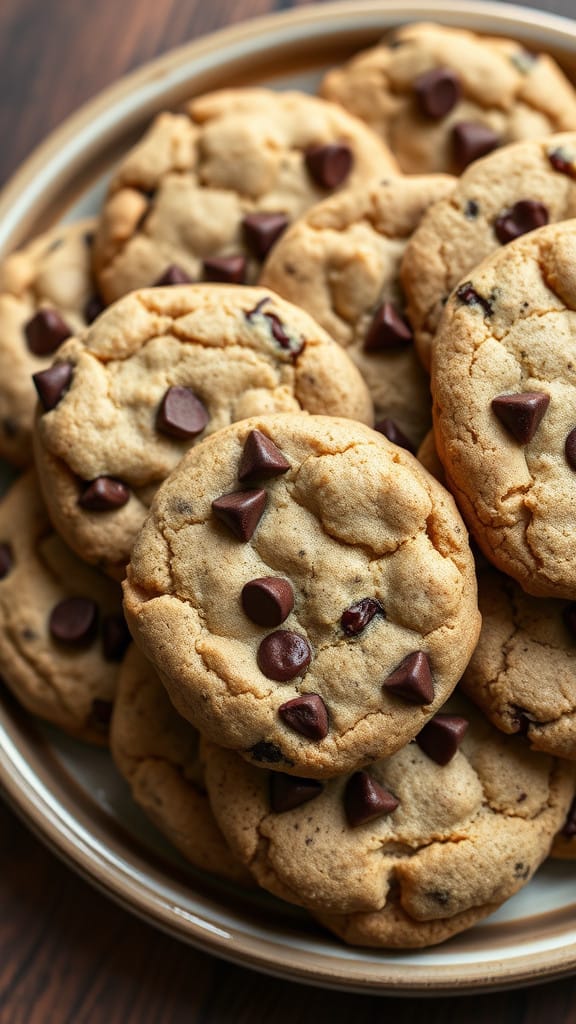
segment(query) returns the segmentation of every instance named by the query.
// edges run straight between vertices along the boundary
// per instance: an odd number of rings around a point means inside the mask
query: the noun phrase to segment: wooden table
[[[576,978],[512,993],[439,1000],[399,1000],[337,994],[267,978],[227,964],[182,945],[134,919],[84,883],[48,852],[4,805],[0,805],[0,1024],[239,1024],[320,1024],[327,1019],[337,1024],[373,1024],[385,1018],[395,1024],[552,1024],[576,1024]],[[39,140],[77,106],[122,73],[174,45],[222,26],[273,10],[298,5],[298,0],[98,0],[0,0],[0,182],[8,175]],[[523,1],[566,15],[574,13],[574,0]]]

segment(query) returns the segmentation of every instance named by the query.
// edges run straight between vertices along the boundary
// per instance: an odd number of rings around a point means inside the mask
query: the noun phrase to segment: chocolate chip
[[[532,723],[531,719],[528,716],[524,709],[514,705],[513,709],[515,713],[512,719],[513,726],[515,727],[515,732],[525,737],[528,734],[529,728]]]
[[[112,510],[123,506],[129,501],[130,495],[129,489],[122,481],[106,476],[101,476],[88,483],[78,502],[81,507],[89,511],[102,512]]]
[[[469,220],[474,220],[478,217],[480,209],[479,205],[474,199],[470,199],[466,201],[464,208],[464,216]]]
[[[576,178],[576,158],[563,148],[560,147],[548,152],[548,159],[552,167],[557,171],[565,174],[572,178]]]
[[[570,468],[576,471],[576,428],[573,428],[566,437],[565,446],[565,456]]]
[[[286,774],[275,772],[270,774],[270,802],[271,810],[275,813],[284,813],[306,803],[320,795],[324,788],[323,784],[318,780],[286,775]]]
[[[245,243],[254,256],[260,260],[264,260],[275,243],[289,225],[289,217],[284,212],[261,212],[247,214],[243,217],[242,222]]]
[[[260,644],[257,655],[257,662],[260,669],[266,677],[280,682],[286,682],[303,673],[311,661],[312,652],[309,644],[305,637],[300,634],[286,630],[277,630],[264,638]]]
[[[461,92],[460,81],[455,72],[448,68],[436,68],[424,73],[417,77],[414,83],[414,89],[417,101],[421,111],[425,116],[435,119],[440,119],[446,116],[454,107],[460,98]]]
[[[73,368],[72,364],[68,362],[62,362],[31,376],[44,411],[48,412],[56,407],[68,389],[72,378]]]
[[[369,352],[393,349],[406,346],[412,342],[413,334],[409,324],[398,312],[393,303],[385,302],[376,310],[364,341],[364,349]]]
[[[427,654],[421,651],[416,651],[405,657],[395,670],[388,676],[383,685],[386,691],[411,703],[424,705],[432,702],[434,698],[434,688],[429,659]]]
[[[279,715],[288,727],[309,739],[316,740],[324,739],[328,733],[329,726],[327,709],[321,697],[317,694],[307,693],[289,701],[279,707]]]
[[[244,314],[247,321],[251,323],[259,316],[267,321],[272,336],[284,350],[288,351],[294,359],[303,349],[305,345],[305,341],[300,337],[294,337],[289,335],[286,331],[279,317],[274,312],[262,312],[264,306],[271,301],[269,297],[265,297],[257,303],[255,307]]]
[[[113,702],[95,698],[92,702],[92,707],[91,716],[95,725],[103,729],[107,730],[111,722],[113,710]]]
[[[345,143],[330,143],[325,145],[319,144],[309,146],[305,151],[304,158],[308,172],[315,183],[323,189],[333,189],[341,185],[350,174],[353,164],[353,155],[349,146]]]
[[[121,661],[132,639],[123,614],[110,614],[105,616],[102,622],[101,636],[103,653],[105,660],[111,662],[117,662]]]
[[[25,325],[24,330],[29,350],[36,356],[47,356],[53,352],[73,333],[58,311],[54,309],[42,308]]]
[[[428,757],[440,765],[445,766],[455,755],[461,743],[469,724],[466,718],[447,714],[438,714],[432,718],[416,737],[416,742]]]
[[[154,283],[153,287],[159,287],[183,285],[192,283],[192,280],[186,272],[176,264],[171,264],[164,272]]]
[[[212,502],[212,508],[216,517],[240,540],[247,541],[251,538],[259,522],[267,502],[267,494],[262,488],[250,491],[229,493],[222,496]]]
[[[203,272],[204,280],[210,282],[237,284],[243,284],[245,280],[246,266],[246,260],[244,256],[240,255],[235,256],[206,258],[203,262]]]
[[[550,398],[548,394],[540,392],[523,392],[518,394],[502,395],[492,400],[491,406],[495,414],[506,429],[520,444],[525,444],[532,440],[549,405]]]
[[[98,609],[96,603],[91,599],[80,597],[72,597],[59,602],[53,609],[49,618],[49,629],[53,639],[67,646],[82,647],[91,643],[96,632],[98,617]]]
[[[104,302],[100,295],[95,294],[86,301],[84,308],[84,318],[87,324],[92,324],[103,311],[106,307]]]
[[[294,763],[285,757],[281,749],[275,744],[265,741],[260,741],[251,748],[249,752],[255,760],[261,763],[265,763],[274,764],[282,762],[290,764]]]
[[[265,627],[275,627],[279,625],[288,617],[294,606],[294,596],[292,586],[288,580],[278,577],[265,577],[252,580],[245,584],[242,590],[241,597],[242,606],[245,613],[253,622]]]
[[[341,619],[341,626],[344,633],[349,636],[353,636],[363,631],[376,614],[380,614],[384,615],[384,609],[378,601],[372,598],[367,597],[355,603],[343,612]]]
[[[167,435],[181,439],[191,439],[203,431],[209,421],[209,415],[204,405],[191,389],[181,386],[172,386],[165,393],[156,418],[156,426],[159,431]]]
[[[576,836],[576,797],[573,801],[568,813],[566,821],[562,831],[563,836],[569,839]]]
[[[385,815],[392,813],[399,805],[399,801],[365,771],[360,771],[353,774],[347,782],[344,794],[344,805],[346,817],[349,825],[354,828]]]
[[[456,291],[456,297],[463,304],[471,306],[479,306],[483,309],[485,316],[491,316],[493,312],[493,308],[491,302],[478,293],[471,282],[467,281],[462,284]]]
[[[400,429],[394,420],[386,417],[374,424],[374,429],[384,435],[391,442],[407,450],[415,455],[416,449],[413,444]]]
[[[576,602],[572,602],[566,606],[563,612],[563,619],[567,628],[576,639]]]
[[[501,144],[501,138],[488,126],[479,122],[459,122],[452,128],[452,140],[454,160],[459,170],[463,170],[475,160],[491,152]]]
[[[245,482],[257,479],[268,479],[284,473],[290,468],[290,464],[275,443],[259,430],[255,429],[248,434],[244,446],[238,470],[238,477],[240,481]]]
[[[13,555],[11,546],[5,542],[0,544],[0,580],[5,578],[11,570],[13,565]]]
[[[547,207],[539,201],[531,200],[520,200],[510,208],[499,215],[494,224],[495,233],[501,244],[505,244],[539,227],[546,225],[549,221],[549,215]]]

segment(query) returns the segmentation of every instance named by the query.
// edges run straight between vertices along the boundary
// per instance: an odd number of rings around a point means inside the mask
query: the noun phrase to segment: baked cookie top
[[[67,375],[63,384],[39,410],[36,424],[37,460],[46,502],[57,529],[83,558],[111,569],[124,567],[155,490],[193,444],[232,422],[257,413],[306,411],[337,414],[372,423],[372,406],[366,386],[345,353],[307,314],[265,290],[219,285],[202,285],[151,289],[131,294],[112,306],[87,332],[61,347],[54,367],[47,372]]]
[[[445,175],[394,178],[352,190],[348,189],[312,208],[289,228],[273,249],[264,266],[260,282],[307,310],[350,355],[368,384],[374,404],[376,420],[391,419],[415,447],[430,425],[431,405],[428,384],[414,352],[411,325],[404,317],[404,298],[400,284],[400,264],[405,247],[428,207],[451,192],[455,179]]]
[[[53,530],[41,498],[34,471],[30,471],[15,482],[0,504],[0,675],[18,701],[30,711],[89,742],[106,743],[119,665],[131,639],[122,614],[120,586],[77,559]]]
[[[453,690],[473,650],[479,627],[474,570],[466,533],[450,495],[407,453],[360,423],[323,417],[285,415],[255,418],[232,425],[189,452],[160,490],[134,547],[124,591],[126,614],[135,638],[157,668],[176,708],[209,738],[279,771],[326,778],[393,752],[413,737]]]
[[[549,852],[553,836],[563,822],[572,796],[572,779],[569,765],[529,751],[520,739],[501,736],[463,697],[453,697],[409,745],[361,771],[324,781],[281,775],[250,766],[233,752],[208,743],[204,752],[206,781],[214,813],[233,851],[263,886],[280,897],[313,910],[346,938],[362,944],[393,946],[426,945],[443,939],[485,916],[524,885]]]
[[[191,100],[182,114],[159,114],[140,143],[127,154],[113,177],[100,222],[95,249],[95,265],[103,293],[110,302],[133,289],[150,286],[170,272],[194,280],[254,283],[262,260],[287,225],[309,207],[343,185],[357,185],[370,178],[379,169],[383,175],[399,169],[384,143],[361,122],[336,105],[299,92],[277,92],[259,87],[219,91]]]
[[[135,801],[159,829],[189,862],[199,868],[233,880],[251,881],[250,877],[231,853],[214,819],[206,793],[199,755],[199,733],[176,713],[154,669],[133,644],[120,670],[110,736],[111,751],[118,769],[129,784]]]
[[[574,541],[576,479],[576,220],[545,227],[526,235],[490,256],[455,290],[446,307],[432,355],[432,385],[435,440],[448,483],[478,544],[492,563],[517,580],[529,594],[576,599],[576,554]]]
[[[416,347],[424,365],[430,368],[430,352],[446,300],[457,283],[493,251],[535,228],[576,216],[576,131],[517,143],[495,152],[473,164],[462,176],[449,196],[442,198],[426,212],[406,248],[402,268],[402,282],[406,296],[408,317],[413,328]]]
[[[461,172],[470,162],[502,145],[552,132],[576,129],[576,92],[549,55],[528,53],[513,40],[477,35],[471,32],[430,23],[404,25],[377,46],[362,52],[342,67],[328,71],[319,90],[326,99],[337,102],[372,127],[391,147],[404,173]]]
[[[94,285],[91,272],[91,251],[95,221],[85,220],[69,225],[60,225],[6,258],[0,265],[0,456],[18,466],[27,466],[32,460],[32,431],[36,394],[31,376],[49,366],[58,347],[66,338],[82,329],[97,316],[103,307]]]

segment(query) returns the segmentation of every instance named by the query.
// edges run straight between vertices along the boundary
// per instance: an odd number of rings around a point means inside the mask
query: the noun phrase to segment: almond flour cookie
[[[245,763],[231,751],[206,744],[205,773],[213,811],[231,847],[263,887],[286,900],[306,907],[346,940],[360,945],[395,946],[422,946],[440,942],[486,916],[525,884],[549,852],[553,837],[564,820],[574,790],[570,769],[563,763],[529,751],[520,740],[502,736],[466,701],[455,697],[421,730],[415,742],[360,771],[324,782],[267,772]]]
[[[574,545],[576,462],[576,221],[567,221],[529,233],[489,257],[456,289],[447,305],[432,354],[432,384],[435,440],[449,485],[470,528],[486,557],[533,595],[576,600],[576,550]]]
[[[265,290],[218,285],[204,285],[151,289],[129,295],[109,309],[85,334],[64,344],[44,381],[52,385],[52,375],[62,375],[50,388],[37,420],[37,461],[43,490],[53,522],[69,544],[87,561],[122,573],[154,492],[190,446],[229,423],[257,413],[306,411],[339,414],[371,423],[373,412],[366,386],[346,355],[308,315]]]
[[[30,471],[15,482],[0,504],[0,672],[5,683],[24,708],[82,739],[97,743],[106,742],[119,665],[131,639],[121,611],[121,592],[118,585],[80,561],[53,530],[41,498],[34,472]]]
[[[398,171],[397,164],[382,142],[365,125],[335,105],[302,93],[249,88],[219,91],[190,101],[183,114],[161,113],[140,143],[127,154],[114,176],[103,211],[95,247],[96,269],[103,293],[110,302],[132,289],[149,286],[162,279],[165,283],[203,280],[249,284],[257,279],[260,263],[287,225],[309,207],[343,185],[359,185],[379,171],[383,174]]]
[[[64,340],[93,320],[103,308],[91,276],[91,248],[95,221],[83,221],[69,225],[61,225],[31,242],[24,248],[6,258],[0,266],[0,456],[18,466],[25,466],[32,461],[32,430],[37,395],[30,377],[50,365],[55,351]]]
[[[415,735],[452,692],[472,652],[479,630],[474,571],[466,533],[450,495],[408,454],[371,429],[339,418],[283,415],[246,420],[212,436],[188,454],[160,490],[134,548],[124,589],[126,615],[139,645],[156,666],[177,710],[211,740],[241,752],[246,758],[289,774],[329,777],[393,752]]]
[[[430,351],[448,295],[460,280],[493,251],[535,228],[576,216],[576,133],[572,132],[521,142],[498,151],[475,163],[463,174],[455,189],[429,209],[407,245],[402,266],[402,283],[406,294],[408,315],[413,328],[416,347],[424,365],[430,368]]]
[[[329,71],[321,84],[321,95],[340,104],[373,128],[389,145],[405,173],[461,172],[470,162],[505,144],[558,131],[576,130],[576,92],[550,56],[525,52],[519,43],[506,39],[479,36],[467,31],[429,23],[410,24],[394,31],[391,38],[351,59],[344,67]]]
[[[233,880],[250,882],[250,877],[230,852],[215,822],[206,793],[199,757],[199,735],[190,724],[178,716],[154,670],[134,645],[126,656],[120,672],[110,735],[111,751],[118,769],[129,784],[135,801],[159,829],[184,857],[196,867]]]
[[[451,192],[455,182],[448,175],[396,179],[353,190],[348,189],[316,206],[289,228],[274,248],[263,269],[260,282],[307,310],[350,355],[368,384],[374,404],[376,421],[392,420],[413,446],[417,445],[430,425],[431,403],[428,384],[414,352],[411,325],[404,318],[404,301],[399,279],[400,263],[406,245],[428,207]]]

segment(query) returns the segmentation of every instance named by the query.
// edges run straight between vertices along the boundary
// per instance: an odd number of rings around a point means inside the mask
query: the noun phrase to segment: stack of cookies
[[[116,170],[98,219],[57,228],[3,262],[0,283],[0,454],[23,470],[0,507],[0,672],[15,697],[29,710],[86,742],[107,743],[139,806],[190,863],[246,887],[256,885],[308,911],[347,943],[387,948],[438,944],[486,916],[526,884],[547,856],[576,856],[576,514],[576,93],[550,57],[526,53],[518,44],[427,24],[409,26],[325,76],[317,96],[246,88],[194,98],[182,111],[161,113]]]

